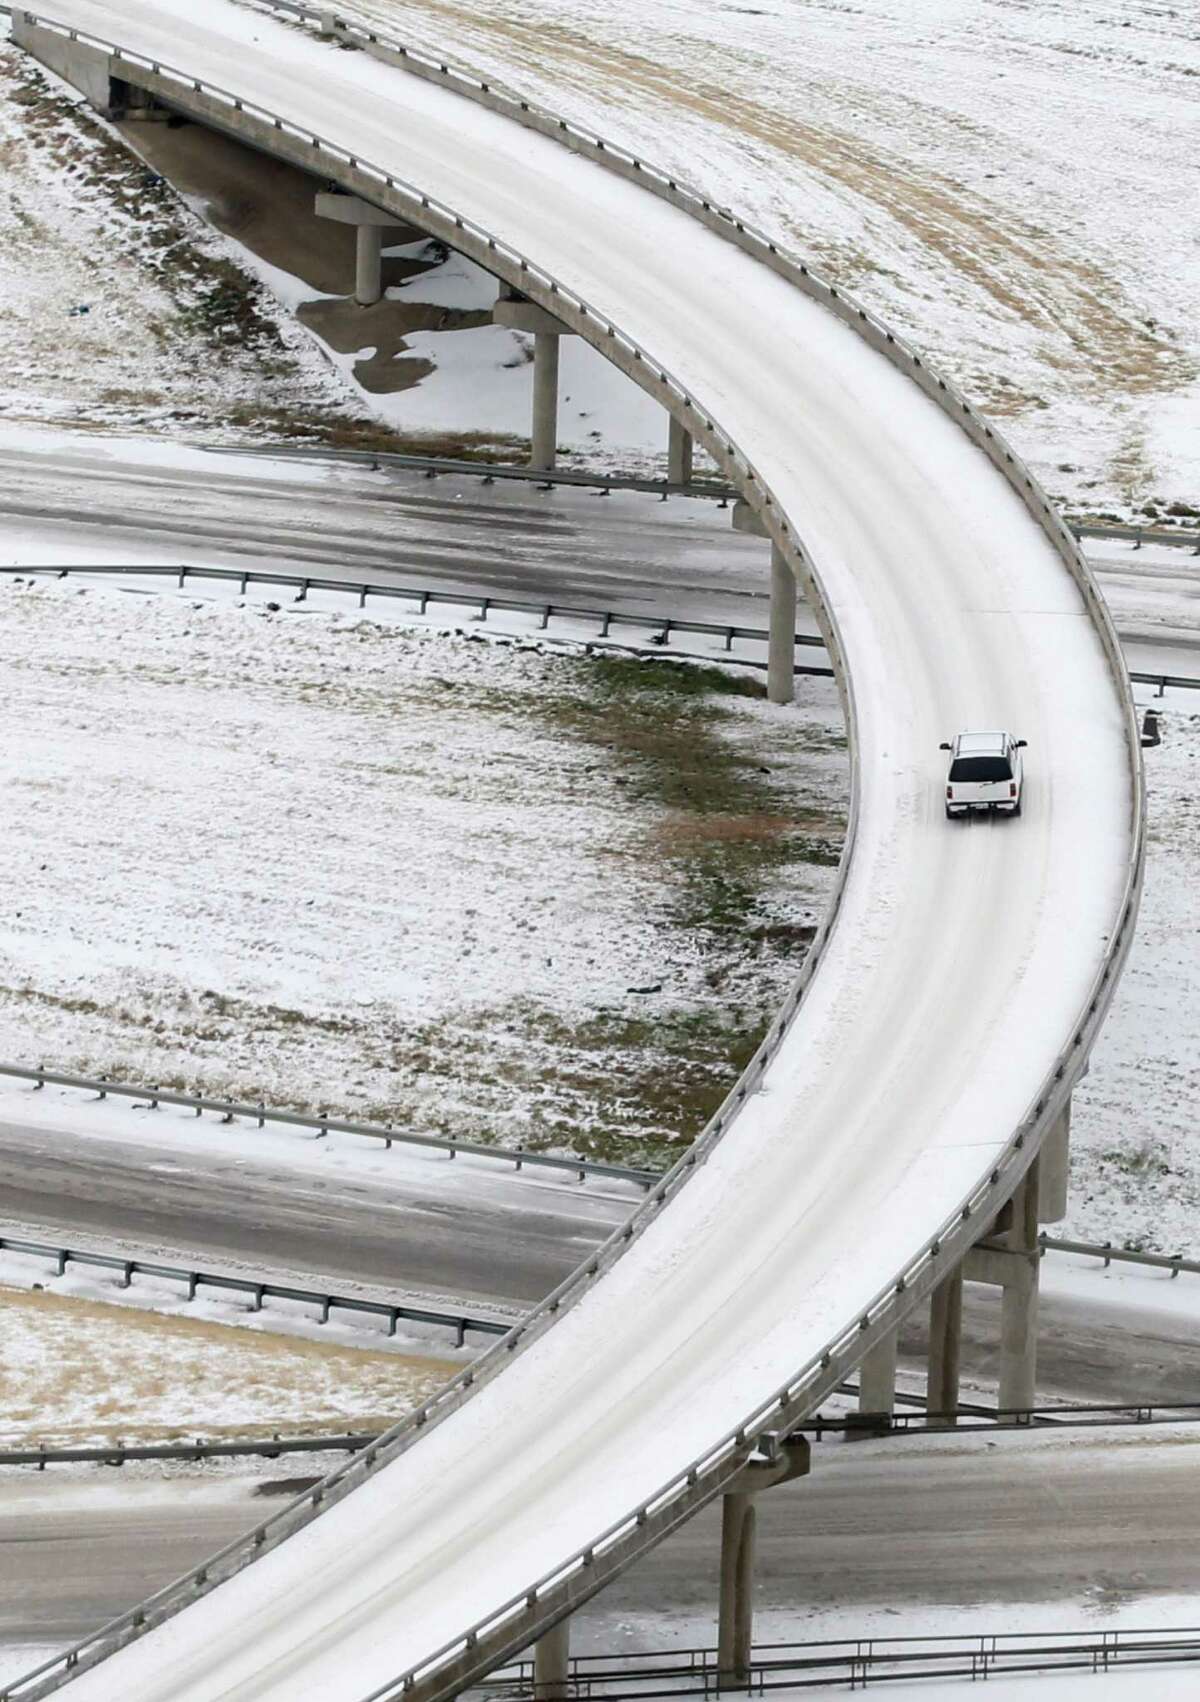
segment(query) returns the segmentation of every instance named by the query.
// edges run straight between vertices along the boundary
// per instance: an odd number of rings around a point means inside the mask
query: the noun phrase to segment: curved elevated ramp
[[[1129,939],[1141,863],[1137,748],[1116,645],[1080,568],[949,414],[831,312],[715,231],[590,160],[423,79],[324,44],[222,0],[135,0],[56,0],[66,22],[229,89],[422,188],[548,270],[672,372],[774,492],[773,527],[800,534],[849,677],[856,758],[856,825],[839,910],[795,1020],[662,1209],[652,1199],[630,1236],[549,1327],[535,1327],[419,1430],[408,1429],[352,1494],[326,1493],[321,1516],[72,1683],[78,1702],[362,1702],[371,1695],[445,1696],[534,1634],[722,1488],[757,1434],[812,1407],[858,1355],[920,1297],[1011,1191],[1082,1065]],[[940,740],[965,725],[1008,726],[1030,741],[1023,819],[951,826],[943,818]]]

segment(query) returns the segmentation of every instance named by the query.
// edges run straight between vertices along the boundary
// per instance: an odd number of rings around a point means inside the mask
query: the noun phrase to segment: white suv
[[[977,811],[998,811],[1016,816],[1020,814],[1023,773],[1022,751],[1028,742],[1003,732],[962,732],[950,743],[943,743],[940,748],[951,753],[947,782],[945,811],[948,818]]]

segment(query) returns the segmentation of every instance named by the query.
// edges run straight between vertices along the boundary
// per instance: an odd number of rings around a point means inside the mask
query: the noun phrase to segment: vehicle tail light
[[[1010,797],[1015,798],[1017,794],[1017,789],[1015,781],[1010,783]]]
[[[946,795],[947,799],[951,799],[953,796],[953,789],[951,785],[947,785],[946,791]]]

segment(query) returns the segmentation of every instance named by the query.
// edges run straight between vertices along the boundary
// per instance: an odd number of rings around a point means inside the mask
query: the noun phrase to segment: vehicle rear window
[[[1012,774],[1008,758],[998,756],[958,757],[951,765],[949,776],[950,782],[982,782],[1011,780]]]

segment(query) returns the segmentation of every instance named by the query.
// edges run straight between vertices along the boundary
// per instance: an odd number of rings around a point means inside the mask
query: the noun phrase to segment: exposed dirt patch
[[[450,1377],[456,1368],[441,1361],[317,1342],[51,1293],[0,1286],[0,1358],[7,1368],[0,1390],[0,1434],[10,1446],[39,1441],[69,1445],[86,1441],[164,1441],[235,1434],[253,1438],[359,1426],[370,1431],[394,1421]]]

